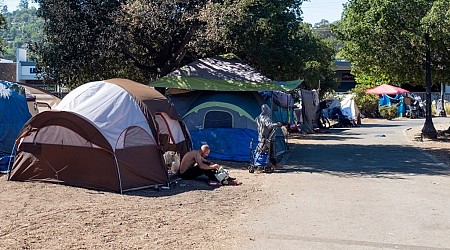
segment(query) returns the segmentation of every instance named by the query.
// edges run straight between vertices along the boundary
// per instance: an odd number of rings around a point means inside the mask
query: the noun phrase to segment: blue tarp
[[[0,173],[8,172],[6,171],[11,168],[8,167],[10,166],[8,165],[13,163],[14,157],[10,155],[5,155],[7,156],[0,156]]]
[[[393,98],[391,98],[385,94],[381,95],[381,96],[379,100],[379,106],[389,106],[391,105],[391,101],[389,101]]]
[[[217,159],[235,161],[250,161],[250,145],[251,139],[253,139],[252,148],[255,149],[257,145],[257,131],[251,129],[227,128],[215,128],[213,129],[205,129],[194,131],[190,131],[194,149],[199,149],[204,144],[208,144],[211,149],[209,156],[210,159]]]
[[[10,155],[14,146],[15,141],[19,133],[23,126],[31,117],[31,115],[28,109],[27,102],[25,96],[17,92],[19,88],[16,84],[4,81],[0,81],[0,158]]]

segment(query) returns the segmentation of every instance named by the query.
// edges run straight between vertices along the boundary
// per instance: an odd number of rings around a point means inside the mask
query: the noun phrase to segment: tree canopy
[[[3,58],[13,60],[16,58],[15,51],[16,48],[27,47],[31,43],[42,41],[44,20],[38,17],[37,16],[37,9],[34,7],[28,7],[28,1],[22,0],[18,9],[12,12],[8,12],[6,8],[1,12],[5,19],[4,30],[0,31],[0,35],[5,41],[5,46],[2,55]]]
[[[448,29],[449,2],[445,0],[432,1],[426,0],[395,1],[391,0],[350,0],[344,7],[343,18],[335,27],[338,37],[345,45],[342,52],[345,58],[352,62],[352,69],[358,80],[367,76],[385,78],[387,82],[396,83],[424,84],[425,76],[425,53],[429,47],[432,52],[433,82],[448,82],[450,77],[449,64],[449,40],[441,37],[448,37],[448,32],[444,32]],[[428,45],[425,40],[426,34],[430,35],[431,39]]]
[[[227,53],[234,53],[269,77],[275,80],[286,80],[305,79],[309,82],[318,84],[320,78],[330,89],[337,87],[333,77],[332,63],[334,58],[334,50],[332,46],[311,32],[311,28],[301,22],[301,4],[304,0],[285,0],[281,1],[259,0],[197,0],[193,1],[177,0],[86,0],[63,1],[57,0],[39,0],[40,7],[38,14],[45,20],[43,43],[37,43],[34,49],[37,55],[38,65],[43,71],[43,77],[47,82],[62,83],[75,86],[89,81],[114,77],[123,77],[142,82],[151,81],[199,58]]]

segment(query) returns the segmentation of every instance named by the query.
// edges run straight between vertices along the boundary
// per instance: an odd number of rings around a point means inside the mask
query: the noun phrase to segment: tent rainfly
[[[23,126],[31,116],[30,112],[28,111],[26,98],[21,87],[15,83],[4,81],[0,81],[0,172],[6,172],[10,163],[12,152],[16,138]]]
[[[179,151],[182,157],[191,148],[189,134],[171,102],[153,88],[125,79],[111,79],[84,84],[71,92],[53,109],[40,113],[29,120],[20,133],[16,142],[17,154],[8,179],[16,181],[42,181],[95,189],[120,192],[169,183],[169,176],[163,160],[163,154],[165,150]]]
[[[216,159],[238,161],[248,161],[250,157],[249,146],[253,140],[252,147],[256,148],[257,131],[254,119],[260,114],[262,104],[267,103],[272,106],[270,100],[264,100],[260,93],[264,91],[269,91],[271,97],[273,91],[281,91],[297,87],[302,81],[285,82],[278,84],[260,73],[245,62],[232,55],[221,56],[199,59],[174,71],[150,84],[151,86],[165,88],[167,94],[186,124],[191,134],[194,148],[198,148],[203,144],[207,143],[211,148],[210,158]],[[286,144],[282,130],[278,128],[275,138],[275,154],[278,155],[286,151]]]

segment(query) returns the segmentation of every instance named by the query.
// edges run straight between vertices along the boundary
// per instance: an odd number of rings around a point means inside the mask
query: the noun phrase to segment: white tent
[[[350,120],[354,120],[353,121],[357,120],[358,116],[360,115],[360,111],[355,102],[354,97],[355,99],[355,94],[349,94],[345,95],[341,102],[341,110],[344,115]]]

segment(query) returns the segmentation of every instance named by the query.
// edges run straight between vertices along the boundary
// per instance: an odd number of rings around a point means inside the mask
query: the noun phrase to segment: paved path
[[[245,234],[242,249],[450,249],[450,168],[425,154],[420,150],[409,145],[402,134],[407,127],[424,125],[422,120],[390,121],[383,124],[365,124],[359,128],[339,129],[332,129],[330,133],[309,136],[294,148],[283,169],[276,173],[254,178],[264,178],[265,185],[261,188],[263,192],[274,194],[270,206],[256,207],[253,213],[243,215]],[[450,124],[450,118],[436,118],[433,123],[445,122]]]

